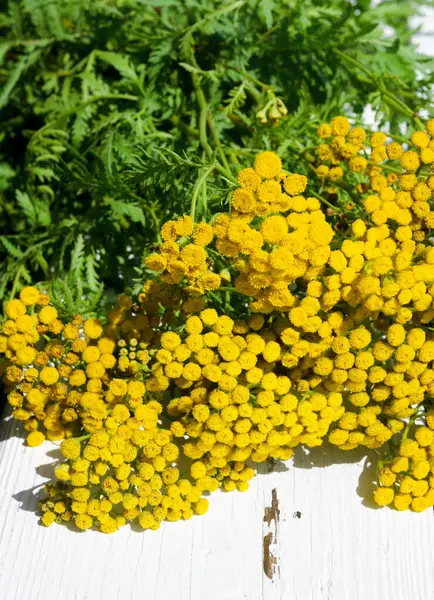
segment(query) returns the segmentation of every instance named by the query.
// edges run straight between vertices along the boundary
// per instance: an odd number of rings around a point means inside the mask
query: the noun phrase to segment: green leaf
[[[133,81],[137,81],[138,77],[134,67],[129,57],[123,54],[105,51],[98,51],[97,54],[98,57],[108,63],[112,66],[124,77]]]
[[[7,189],[10,183],[10,180],[15,176],[15,172],[9,164],[5,162],[0,162],[0,191],[3,191]]]
[[[86,275],[87,283],[91,291],[96,292],[101,291],[101,284],[98,277],[96,268],[97,266],[97,262],[95,257],[93,254],[89,254],[86,258]]]
[[[21,258],[23,254],[23,253],[20,249],[10,242],[10,240],[4,236],[0,236],[0,240],[3,245],[7,251],[10,255],[16,258]]]
[[[35,211],[38,224],[43,227],[47,227],[51,225],[52,221],[50,210],[49,202],[41,199],[35,200]],[[39,189],[44,186],[38,186]]]
[[[189,64],[185,62],[180,62],[179,65],[189,72],[192,73],[206,77],[212,80],[217,82],[218,78],[215,71],[213,70],[204,71],[196,66]]]
[[[85,254],[84,255],[85,244],[84,239],[82,234],[79,234],[73,249],[71,253],[71,270],[73,274],[77,277],[79,277],[84,264]]]
[[[24,71],[25,71],[29,64],[29,56],[21,56],[17,62],[14,69],[11,72],[8,80],[4,86],[0,94],[0,108],[2,108],[8,103],[9,97],[21,76]]]
[[[229,92],[229,96],[225,102],[226,104],[225,110],[227,114],[232,114],[238,109],[245,103],[247,97],[245,91],[246,83],[244,80],[238,87],[234,88]]]
[[[143,210],[135,204],[131,204],[121,201],[112,201],[111,206],[112,210],[115,216],[126,216],[130,218],[133,222],[137,222],[143,224],[145,222]]]
[[[18,203],[22,209],[30,225],[34,226],[38,220],[35,208],[30,198],[27,193],[16,189],[15,195]]]
[[[273,25],[273,12],[275,5],[275,0],[260,0],[258,7],[258,11],[261,16],[264,20],[267,27],[267,29],[271,29]]]

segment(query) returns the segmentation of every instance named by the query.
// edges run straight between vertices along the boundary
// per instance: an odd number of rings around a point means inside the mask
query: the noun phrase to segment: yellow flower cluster
[[[95,526],[105,533],[111,533],[128,522],[137,521],[141,528],[157,530],[163,520],[173,521],[190,519],[195,514],[204,514],[208,508],[208,500],[202,497],[204,488],[186,478],[182,478],[177,463],[180,448],[172,442],[173,434],[168,430],[157,425],[162,405],[155,400],[139,405],[133,410],[123,403],[114,404],[100,431],[78,438],[71,438],[62,442],[60,448],[66,461],[55,468],[55,475],[60,483],[46,486],[47,497],[41,505],[43,524],[48,526],[54,522],[67,522],[73,520],[78,529],[85,530]],[[125,380],[113,379],[116,389]]]
[[[382,461],[378,472],[379,485],[375,491],[374,500],[380,506],[393,505],[394,508],[400,511],[410,508],[414,511],[420,512],[434,505],[434,417],[433,411],[428,411],[425,416],[426,425],[420,425],[413,427],[413,431],[407,430],[401,442],[396,456]]]
[[[191,293],[204,293],[208,291],[217,289],[221,283],[221,277],[210,270],[207,263],[207,254],[205,248],[214,240],[214,232],[212,227],[206,223],[194,224],[190,216],[183,216],[176,220],[167,221],[161,229],[161,236],[164,242],[160,248],[160,252],[147,257],[145,261],[146,266],[153,271],[161,273],[160,280],[165,283],[172,284],[177,284],[183,281],[187,281],[187,291]]]
[[[287,460],[299,444],[311,449],[327,441],[343,450],[380,448],[379,485],[374,496],[377,505],[419,511],[434,504],[434,419],[429,403],[434,394],[434,334],[429,325],[434,316],[434,249],[430,235],[434,222],[432,204],[433,176],[429,173],[432,123],[410,137],[417,150],[405,151],[395,142],[385,145],[386,135],[378,133],[369,136],[370,154],[366,152],[367,136],[362,128],[353,128],[343,116],[319,127],[318,136],[332,141],[317,148],[322,164],[315,169],[322,186],[318,195],[305,175],[283,171],[279,156],[265,151],[237,175],[239,186],[232,191],[231,211],[214,216],[210,223],[195,223],[188,215],[163,224],[160,249],[144,260],[148,270],[153,272],[136,298],[121,295],[113,309],[99,320],[76,316],[69,322],[62,322],[48,296],[29,286],[8,303],[0,337],[0,353],[4,355],[3,374],[15,418],[24,422],[28,445],[39,445],[46,438],[60,441],[64,461],[54,469],[58,482],[47,486],[47,497],[41,505],[43,524],[73,520],[80,530],[95,526],[107,533],[134,519],[144,528],[157,529],[162,520],[175,521],[206,512],[208,504],[203,495],[220,489],[245,491],[254,475],[256,464],[270,459]],[[348,213],[343,231],[321,206],[323,179],[328,178],[336,185],[346,176],[355,177],[353,193],[358,195],[357,207]],[[400,162],[391,177],[382,175],[387,159]]]
[[[181,478],[177,463],[180,450],[173,442],[174,434],[160,424],[163,405],[156,400],[155,377],[150,377],[147,384],[148,364],[157,351],[149,346],[161,323],[157,315],[160,304],[171,305],[163,290],[158,296],[154,285],[147,285],[141,295],[143,311],[136,315],[131,298],[122,295],[108,315],[105,329],[97,319],[84,320],[78,315],[69,324],[60,322],[48,296],[31,287],[22,290],[19,298],[9,301],[6,306],[7,319],[2,327],[0,352],[6,357],[3,375],[14,417],[24,422],[28,446],[38,446],[47,438],[52,441],[64,440],[60,447],[65,461],[55,468],[58,484],[46,486],[47,497],[41,505],[43,525],[72,521],[82,530],[95,526],[105,533],[113,532],[128,521],[137,520],[143,529],[157,529],[162,520],[174,521],[206,513],[209,501],[201,496],[206,488],[193,479]]]
[[[181,395],[170,406],[174,416],[182,415],[173,427],[194,438],[185,448],[192,458],[200,459],[211,474],[224,482],[228,458],[244,456],[236,441],[246,444],[244,454],[254,461],[287,457],[298,443],[314,447],[325,438],[345,451],[361,446],[379,448],[395,442],[420,413],[426,399],[434,394],[432,383],[434,338],[427,326],[434,317],[434,250],[428,236],[434,220],[431,204],[431,176],[427,173],[409,174],[406,161],[400,164],[401,175],[382,176],[379,165],[367,170],[370,163],[379,161],[379,151],[370,159],[359,155],[365,150],[366,134],[362,128],[352,128],[346,118],[338,117],[318,130],[321,138],[333,137],[330,145],[319,145],[319,158],[330,161],[331,179],[336,182],[344,175],[346,166],[366,180],[355,188],[360,197],[360,211],[350,220],[344,237],[332,230],[316,198],[302,197],[308,182],[306,176],[282,172],[279,158],[268,151],[257,156],[253,167],[239,172],[239,187],[232,194],[232,212],[218,215],[213,222],[215,241],[210,244],[217,272],[230,272],[234,292],[248,297],[252,317],[234,323],[233,341],[238,347],[227,359],[218,349],[209,348],[203,340],[212,333],[202,320],[197,352],[213,350],[213,367],[201,363],[194,353],[188,356],[198,365],[189,369],[204,390]],[[260,350],[253,371],[244,368],[239,359],[249,347],[253,321]],[[224,376],[229,372],[234,389],[249,389],[251,407],[238,406]],[[177,378],[180,389],[185,385],[182,362],[173,357],[162,369]],[[268,407],[260,402],[269,402],[274,415],[265,438],[262,423],[255,423],[255,407],[266,420]],[[278,378],[287,376],[291,387],[282,395],[276,392]],[[387,138],[381,133],[370,136],[371,147],[379,148]],[[276,195],[259,194],[260,186],[271,183]],[[263,378],[268,386],[268,375],[276,388],[263,389]],[[207,380],[207,372],[214,378],[211,392]],[[423,137],[428,134],[412,135],[412,143]],[[291,397],[291,408],[286,415],[286,400]],[[221,435],[230,448],[221,449]],[[258,370],[259,381],[249,380]],[[215,420],[224,433],[218,436]],[[236,427],[241,415],[243,424]],[[222,420],[215,418],[217,409]],[[220,368],[226,362],[234,365]]]
[[[270,151],[257,155],[253,168],[245,168],[238,174],[239,187],[232,193],[231,214],[219,214],[215,219],[212,228],[208,223],[193,224],[190,217],[185,216],[165,224],[160,232],[164,241],[158,252],[145,259],[145,266],[161,274],[160,281],[170,284],[183,284],[188,293],[199,294],[218,289],[222,279],[221,273],[207,271],[208,258],[217,256],[223,259],[223,273],[229,261],[238,272],[235,284],[236,291],[255,299],[251,309],[256,312],[270,313],[275,310],[286,311],[297,305],[299,299],[290,292],[290,287],[299,277],[308,281],[317,279],[322,273],[330,255],[330,243],[333,237],[333,230],[327,222],[316,197],[303,197],[308,182],[305,176],[282,171],[280,158]],[[205,246],[210,246],[215,238],[215,246],[206,250]],[[188,236],[193,236],[193,244]]]

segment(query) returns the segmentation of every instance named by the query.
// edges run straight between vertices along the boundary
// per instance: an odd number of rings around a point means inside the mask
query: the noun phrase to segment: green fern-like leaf
[[[236,110],[240,109],[245,102],[247,97],[245,89],[246,87],[246,82],[243,81],[238,87],[234,88],[229,92],[229,96],[226,101],[226,105],[225,110],[228,114],[233,114]]]

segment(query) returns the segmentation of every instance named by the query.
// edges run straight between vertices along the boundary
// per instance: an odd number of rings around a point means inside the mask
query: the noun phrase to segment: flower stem
[[[218,137],[216,133],[210,112],[208,110],[207,117],[207,122],[216,147],[219,154],[222,162],[226,170],[230,173],[231,171],[230,166],[227,160],[223,150],[222,146]]]
[[[207,135],[207,119],[208,107],[204,93],[200,84],[199,78],[197,74],[193,72],[192,78],[197,100],[199,105],[200,110],[199,119],[199,138],[201,145],[205,151],[208,155],[212,155],[213,152],[208,142]]]
[[[366,159],[366,160],[369,165],[376,166],[386,171],[392,172],[397,174],[401,174],[403,172],[399,169],[386,164],[381,164],[377,163],[374,161]]]
[[[315,197],[321,202],[325,204],[334,211],[338,210],[337,209],[337,207],[332,204],[322,196],[318,194],[315,192],[311,191],[310,193]]]
[[[191,207],[190,215],[193,221],[195,220],[195,216],[196,210],[197,200],[202,187],[211,171],[216,167],[214,162],[208,169],[204,169],[199,177],[196,182],[193,191]]]
[[[231,182],[237,186],[238,182],[236,178],[221,165],[217,162],[215,165],[216,170],[220,172],[223,175]]]
[[[384,83],[376,78],[373,72],[356,59],[353,57],[337,49],[333,50],[343,61],[356,67],[361,71],[366,74],[375,85],[381,93],[386,104],[400,113],[412,120],[417,127],[424,130],[424,125],[414,113],[414,111],[403,101],[386,88]]]

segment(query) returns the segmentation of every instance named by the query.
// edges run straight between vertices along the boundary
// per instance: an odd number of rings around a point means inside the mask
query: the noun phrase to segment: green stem
[[[238,182],[236,178],[221,165],[218,163],[215,164],[215,169],[221,173],[223,175],[231,182],[236,185],[238,185]]]
[[[198,138],[199,134],[197,130],[181,121],[181,120],[178,116],[174,115],[168,120],[176,127],[177,127],[183,132],[192,137]]]
[[[22,271],[24,267],[24,263],[23,262],[18,268],[13,281],[13,284],[11,292],[11,297],[14,298],[16,294],[17,288],[19,284],[21,272]]]
[[[376,161],[368,160],[367,158],[367,162],[369,165],[376,166],[386,171],[392,172],[397,174],[401,174],[403,172],[399,169],[386,164],[381,164],[374,162]]]
[[[193,73],[192,76],[193,84],[195,89],[196,95],[200,110],[199,121],[199,139],[202,146],[205,151],[208,155],[212,155],[213,152],[208,142],[207,137],[207,119],[208,107],[205,96],[200,84],[197,74]]]
[[[345,53],[335,48],[334,52],[344,60],[363,71],[370,79],[374,79],[375,81],[375,77],[373,73],[366,67],[356,59]]]
[[[216,167],[214,163],[207,169],[202,171],[202,173],[196,182],[193,191],[191,207],[190,215],[193,221],[195,220],[195,216],[196,210],[197,199],[201,190],[202,186],[206,180],[211,171]]]
[[[412,120],[418,128],[424,129],[423,124],[417,116],[415,116],[413,110],[403,101],[387,89],[385,87],[383,83],[377,79],[372,71],[371,71],[355,58],[335,48],[334,52],[345,61],[349,64],[353,65],[366,74],[379,90],[382,93],[384,100],[388,105]]]
[[[232,70],[238,73],[248,80],[252,83],[261,88],[267,92],[271,86],[262,82],[245,70],[234,67],[228,64],[224,64],[223,66],[228,69]],[[258,104],[261,100],[261,94],[257,91],[255,87],[250,87],[249,85],[248,90],[254,98]]]
[[[219,153],[222,162],[225,168],[229,172],[231,172],[230,166],[227,160],[225,155],[221,144],[216,133],[212,119],[210,114],[208,111],[207,118],[208,126],[210,130],[212,136],[216,147]]]
[[[338,208],[333,205],[327,200],[322,196],[316,193],[317,192],[310,191],[311,194],[323,203],[325,204],[334,211],[338,210],[336,209]]]

